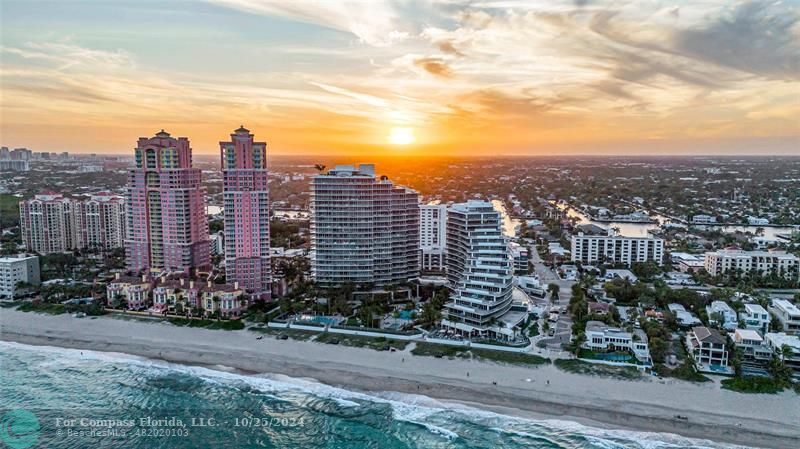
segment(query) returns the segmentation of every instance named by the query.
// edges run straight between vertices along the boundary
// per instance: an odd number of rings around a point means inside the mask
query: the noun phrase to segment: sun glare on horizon
[[[389,143],[393,145],[408,145],[416,142],[413,128],[403,127],[396,127],[392,128],[388,137]]]

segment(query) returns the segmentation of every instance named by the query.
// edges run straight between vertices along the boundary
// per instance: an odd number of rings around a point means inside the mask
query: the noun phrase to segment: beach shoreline
[[[800,434],[800,398],[793,391],[775,395],[746,395],[720,389],[718,385],[696,384],[674,380],[658,381],[648,378],[638,381],[617,380],[562,372],[553,366],[525,367],[470,360],[453,360],[414,356],[406,351],[391,352],[271,338],[255,339],[259,335],[249,331],[226,331],[179,327],[163,322],[145,322],[102,317],[95,319],[77,319],[67,315],[46,315],[0,308],[0,339],[25,344],[122,353],[174,363],[217,369],[221,366],[230,367],[245,375],[268,373],[300,378],[311,378],[328,385],[368,393],[394,392],[423,395],[445,402],[464,404],[475,408],[528,419],[551,419],[571,421],[594,427],[677,434],[688,437],[749,446],[782,448],[795,446]],[[674,419],[677,414],[689,417],[688,421]]]

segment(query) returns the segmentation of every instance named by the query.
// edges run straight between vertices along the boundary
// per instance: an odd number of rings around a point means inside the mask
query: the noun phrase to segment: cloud
[[[426,57],[413,60],[414,65],[423,69],[427,72],[433,75],[445,78],[450,78],[453,74],[451,68],[442,58],[432,57]]]
[[[728,13],[722,15],[705,27],[694,27],[679,31],[674,35],[674,43],[676,50],[696,59],[770,78],[789,80],[800,80],[800,7],[793,3],[755,0],[738,4]]]
[[[110,68],[133,67],[133,59],[128,52],[121,50],[110,51],[87,48],[68,42],[27,42],[21,47],[1,46],[0,51],[18,56],[24,59],[36,59],[59,63],[58,69],[62,70],[78,65],[94,66],[96,68]]]
[[[381,107],[385,107],[389,104],[386,100],[372,95],[362,93],[331,85],[317,82],[309,82],[313,85],[328,92],[344,96],[351,98],[370,106]]]
[[[399,13],[395,10],[394,3],[377,1],[341,0],[335,1],[321,0],[312,2],[291,0],[285,1],[257,0],[207,0],[218,5],[256,14],[282,17],[302,22],[314,24],[351,33],[367,44],[374,46],[386,46],[405,39],[410,35],[405,31],[399,29]]]

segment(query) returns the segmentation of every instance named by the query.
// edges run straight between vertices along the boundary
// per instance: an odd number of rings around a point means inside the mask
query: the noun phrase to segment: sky
[[[196,153],[214,154],[237,126],[244,125],[275,154],[419,155],[722,154],[800,154],[800,0],[766,1],[701,0],[685,1],[516,0],[282,1],[238,0],[149,1],[0,1],[0,145],[82,153],[129,153],[140,136],[151,136],[162,128],[176,136],[188,136]]]

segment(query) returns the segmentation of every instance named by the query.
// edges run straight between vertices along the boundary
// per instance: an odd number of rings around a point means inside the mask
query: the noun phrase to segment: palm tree
[[[573,342],[574,353],[577,357],[579,355],[582,345],[586,342],[586,338],[585,333],[581,333],[576,336],[574,341]]]
[[[793,356],[793,350],[788,344],[784,344],[781,346],[780,353],[781,359],[785,361],[788,357],[789,358]]]
[[[559,299],[560,286],[559,285],[554,283],[550,283],[548,286],[548,291],[551,292],[551,300],[555,300]]]
[[[324,164],[315,164],[314,166],[316,170],[317,170],[320,172],[324,171],[326,167]]]
[[[221,298],[218,296],[214,296],[212,299],[212,300],[214,304],[214,313],[219,314],[221,314],[220,310],[220,306]]]

